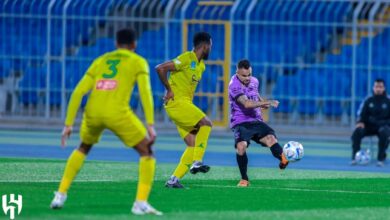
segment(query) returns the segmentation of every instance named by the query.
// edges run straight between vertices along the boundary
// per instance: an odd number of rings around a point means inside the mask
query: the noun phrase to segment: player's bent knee
[[[356,128],[354,132],[353,131],[353,136],[364,136],[364,128]]]
[[[236,153],[241,156],[243,156],[246,152],[246,150],[242,149],[241,150],[237,148]]]
[[[273,145],[273,144],[277,143],[277,140],[275,136],[273,135],[269,135],[270,137],[269,136],[271,144]]]
[[[148,138],[144,138],[141,142],[134,147],[136,151],[141,155],[139,156],[152,156],[153,154],[152,148],[151,147],[150,140]]]
[[[88,154],[91,149],[93,145],[89,144],[81,143],[78,149],[80,152],[86,155]]]
[[[206,116],[207,117],[202,118],[199,123],[198,125],[200,126],[198,127],[203,126],[207,126],[212,127],[213,125],[211,120]]]
[[[267,135],[265,139],[266,139],[265,143],[267,147],[270,147],[277,143],[277,140],[274,135]]]
[[[364,129],[362,128],[357,128],[353,133],[351,138],[353,139],[351,140],[358,139],[362,139],[364,136]]]
[[[206,126],[213,127],[213,125],[212,121],[208,119],[207,122]]]
[[[247,143],[244,141],[242,142],[240,142],[236,144],[236,150],[237,154],[242,155],[244,155],[246,151],[247,147]]]

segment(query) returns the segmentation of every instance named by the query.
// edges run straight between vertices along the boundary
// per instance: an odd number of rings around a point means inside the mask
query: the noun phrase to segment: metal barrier
[[[272,123],[309,126],[329,126],[348,127],[353,125],[359,103],[370,93],[373,80],[379,76],[390,82],[390,57],[386,55],[390,48],[390,0],[352,2],[344,0],[300,0],[296,1],[242,0],[229,1],[177,0],[127,0],[96,0],[92,1],[74,0],[4,0],[0,6],[0,117],[16,120],[63,120],[70,94],[92,60],[101,54],[114,49],[114,33],[122,27],[133,27],[140,33],[137,52],[149,61],[157,122],[167,123],[162,101],[164,89],[154,71],[154,65],[173,58],[189,47],[188,41],[196,30],[206,30],[212,33],[214,45],[206,71],[194,101],[201,108],[220,126],[226,126],[228,121],[227,84],[231,74],[235,72],[235,64],[242,58],[249,58],[253,64],[254,74],[261,82],[261,94],[268,98],[275,98],[281,101],[280,108],[269,112]],[[142,117],[136,89],[130,105]]]
[[[232,24],[233,46],[233,64],[242,57],[246,57],[253,61],[254,71],[261,80],[263,87],[261,91],[266,97],[279,99],[281,103],[280,108],[270,112],[271,121],[276,124],[284,124],[310,126],[343,126],[347,128],[354,125],[356,111],[360,103],[371,91],[373,79],[377,77],[383,77],[388,83],[390,79],[390,60],[384,51],[389,49],[390,44],[389,29],[390,6],[388,1],[364,1],[354,2],[338,0],[332,1],[316,1],[240,1],[231,17]]]
[[[191,39],[191,36],[198,31],[207,31],[217,40],[213,41],[213,47],[218,49],[212,49],[212,53],[209,60],[204,61],[207,67],[195,94],[194,103],[202,109],[213,121],[216,126],[228,126],[229,103],[227,99],[228,95],[228,91],[227,90],[230,78],[230,59],[231,54],[230,43],[230,23],[222,20],[183,20],[183,46],[184,50],[191,50],[192,48],[186,39]]]

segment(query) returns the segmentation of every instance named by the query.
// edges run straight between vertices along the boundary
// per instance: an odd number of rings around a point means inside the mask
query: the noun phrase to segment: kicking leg
[[[283,154],[283,150],[282,148],[277,141],[276,137],[272,134],[269,134],[259,140],[262,143],[269,147],[274,157],[280,160],[279,168],[281,169],[285,169],[287,167],[288,163],[288,161]]]

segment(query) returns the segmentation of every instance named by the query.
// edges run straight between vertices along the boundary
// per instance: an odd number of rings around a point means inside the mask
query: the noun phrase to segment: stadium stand
[[[164,89],[153,70],[155,65],[165,60],[172,59],[184,49],[191,49],[191,40],[183,49],[183,20],[219,21],[230,21],[231,35],[231,51],[230,70],[233,74],[235,70],[234,64],[240,59],[246,57],[252,61],[254,66],[254,75],[261,81],[265,94],[281,101],[280,107],[275,110],[274,117],[280,114],[297,114],[301,117],[333,118],[348,117],[352,119],[360,100],[368,94],[370,82],[378,76],[390,82],[389,68],[390,64],[390,56],[384,56],[390,49],[389,4],[380,2],[373,4],[344,1],[255,1],[245,0],[217,5],[204,4],[200,1],[178,1],[96,0],[92,1],[74,0],[38,1],[17,0],[3,2],[0,6],[1,20],[0,27],[2,31],[1,40],[8,43],[2,44],[0,50],[0,87],[7,77],[18,79],[13,87],[13,92],[19,94],[18,102],[24,106],[48,105],[52,107],[64,108],[71,92],[92,60],[103,53],[114,49],[114,31],[121,27],[130,26],[137,28],[140,37],[137,52],[149,60],[151,71],[151,81],[156,112],[162,112]],[[225,88],[222,81],[224,69],[217,65],[209,65],[197,91],[200,95],[195,97],[194,101],[204,111],[210,113],[224,104],[222,99],[218,99],[207,94],[222,94]],[[196,31],[203,30],[211,32],[214,40],[210,60],[216,61],[226,59],[226,33],[220,25],[206,25],[201,22],[196,25],[188,25],[188,36],[192,36]],[[138,109],[138,93],[136,89],[131,107]],[[354,21],[354,15],[357,10],[361,11]],[[371,27],[369,21],[372,17]]]

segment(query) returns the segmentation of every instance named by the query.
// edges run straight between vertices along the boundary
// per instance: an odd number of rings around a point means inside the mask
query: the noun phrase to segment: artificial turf
[[[21,194],[23,198],[23,206],[22,213],[14,219],[180,219],[337,219],[387,219],[390,213],[390,179],[388,174],[384,173],[350,172],[288,169],[282,172],[277,169],[267,168],[250,168],[249,173],[251,186],[247,188],[237,188],[238,176],[238,170],[234,167],[220,167],[216,166],[207,174],[187,175],[182,182],[186,189],[168,189],[164,187],[164,183],[174,168],[175,164],[158,164],[154,186],[149,202],[158,209],[164,212],[163,217],[149,216],[138,217],[131,215],[130,210],[135,194],[138,172],[138,163],[87,161],[70,189],[67,202],[62,210],[49,210],[49,205],[61,177],[65,163],[64,160],[9,158],[0,158],[0,194]],[[0,213],[0,219],[9,219],[4,213]]]

